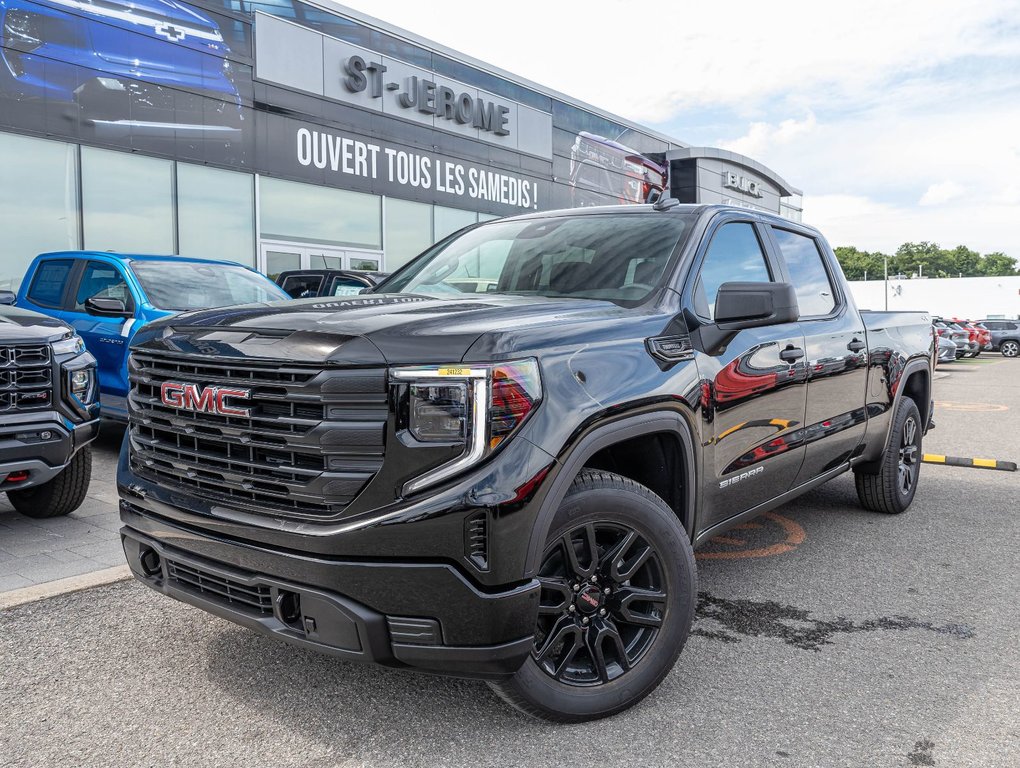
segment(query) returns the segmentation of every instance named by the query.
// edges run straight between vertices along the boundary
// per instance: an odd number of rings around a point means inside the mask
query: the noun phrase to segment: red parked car
[[[953,318],[956,323],[968,331],[970,337],[970,341],[977,344],[977,349],[971,356],[975,358],[979,356],[982,350],[991,348],[991,335],[989,331],[968,320],[964,320]]]

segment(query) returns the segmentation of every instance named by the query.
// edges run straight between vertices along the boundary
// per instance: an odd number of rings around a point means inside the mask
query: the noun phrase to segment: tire
[[[1000,347],[1000,352],[1004,357],[1011,358],[1017,358],[1020,354],[1020,342],[1011,339],[1001,342]]]
[[[31,518],[40,519],[64,516],[76,510],[84,501],[91,477],[92,457],[90,446],[84,446],[74,456],[69,464],[55,477],[46,483],[26,489],[8,491],[8,498],[17,511]]]
[[[910,506],[917,489],[923,455],[921,418],[917,407],[913,400],[904,396],[900,400],[893,415],[890,443],[880,461],[879,471],[873,475],[855,469],[855,484],[860,503],[867,510],[889,514],[900,514]]]
[[[973,358],[977,358],[980,356],[981,352],[981,351],[979,348],[978,350],[974,352],[972,356]]]
[[[542,584],[536,622],[535,648],[515,676],[488,683],[503,700],[528,715],[555,722],[582,722],[610,716],[633,706],[654,690],[674,666],[691,629],[697,599],[696,566],[690,542],[673,511],[663,500],[642,485],[613,473],[585,470],[574,480],[553,520],[539,573]]]

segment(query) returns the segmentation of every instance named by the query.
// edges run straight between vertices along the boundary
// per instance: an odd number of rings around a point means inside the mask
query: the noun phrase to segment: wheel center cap
[[[586,614],[592,614],[596,612],[601,605],[601,591],[593,587],[586,587],[577,593],[576,604],[579,612]]]

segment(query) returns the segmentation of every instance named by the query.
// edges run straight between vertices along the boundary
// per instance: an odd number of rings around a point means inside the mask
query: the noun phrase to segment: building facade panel
[[[40,250],[81,247],[227,257],[270,271],[277,265],[323,263],[393,269],[452,228],[498,216],[563,207],[645,202],[670,193],[697,201],[730,201],[799,216],[800,195],[755,161],[719,151],[674,159],[687,145],[339,6],[290,0],[117,0],[71,4],[61,0],[5,0],[0,9],[0,168],[24,168],[29,157],[40,176],[0,192],[0,287],[16,287],[29,260]]]

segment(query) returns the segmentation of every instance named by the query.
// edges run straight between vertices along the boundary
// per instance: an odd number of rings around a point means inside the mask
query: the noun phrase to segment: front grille
[[[49,345],[14,345],[0,347],[0,411],[18,409],[46,408],[52,405],[52,366]]]
[[[223,576],[206,571],[188,564],[167,559],[166,563],[168,579],[178,587],[220,603],[261,615],[272,615],[273,611],[271,588],[267,585],[258,585],[250,586]]]
[[[132,386],[129,402],[132,468],[140,475],[209,500],[259,513],[315,520],[331,519],[341,514],[381,467],[384,453],[384,429],[388,412],[384,369],[326,370],[287,362],[219,363],[198,359],[133,352],[129,367]],[[233,401],[250,411],[247,416],[224,416],[164,404],[160,394],[163,382],[193,383],[204,389],[214,385],[248,389],[251,397]]]

